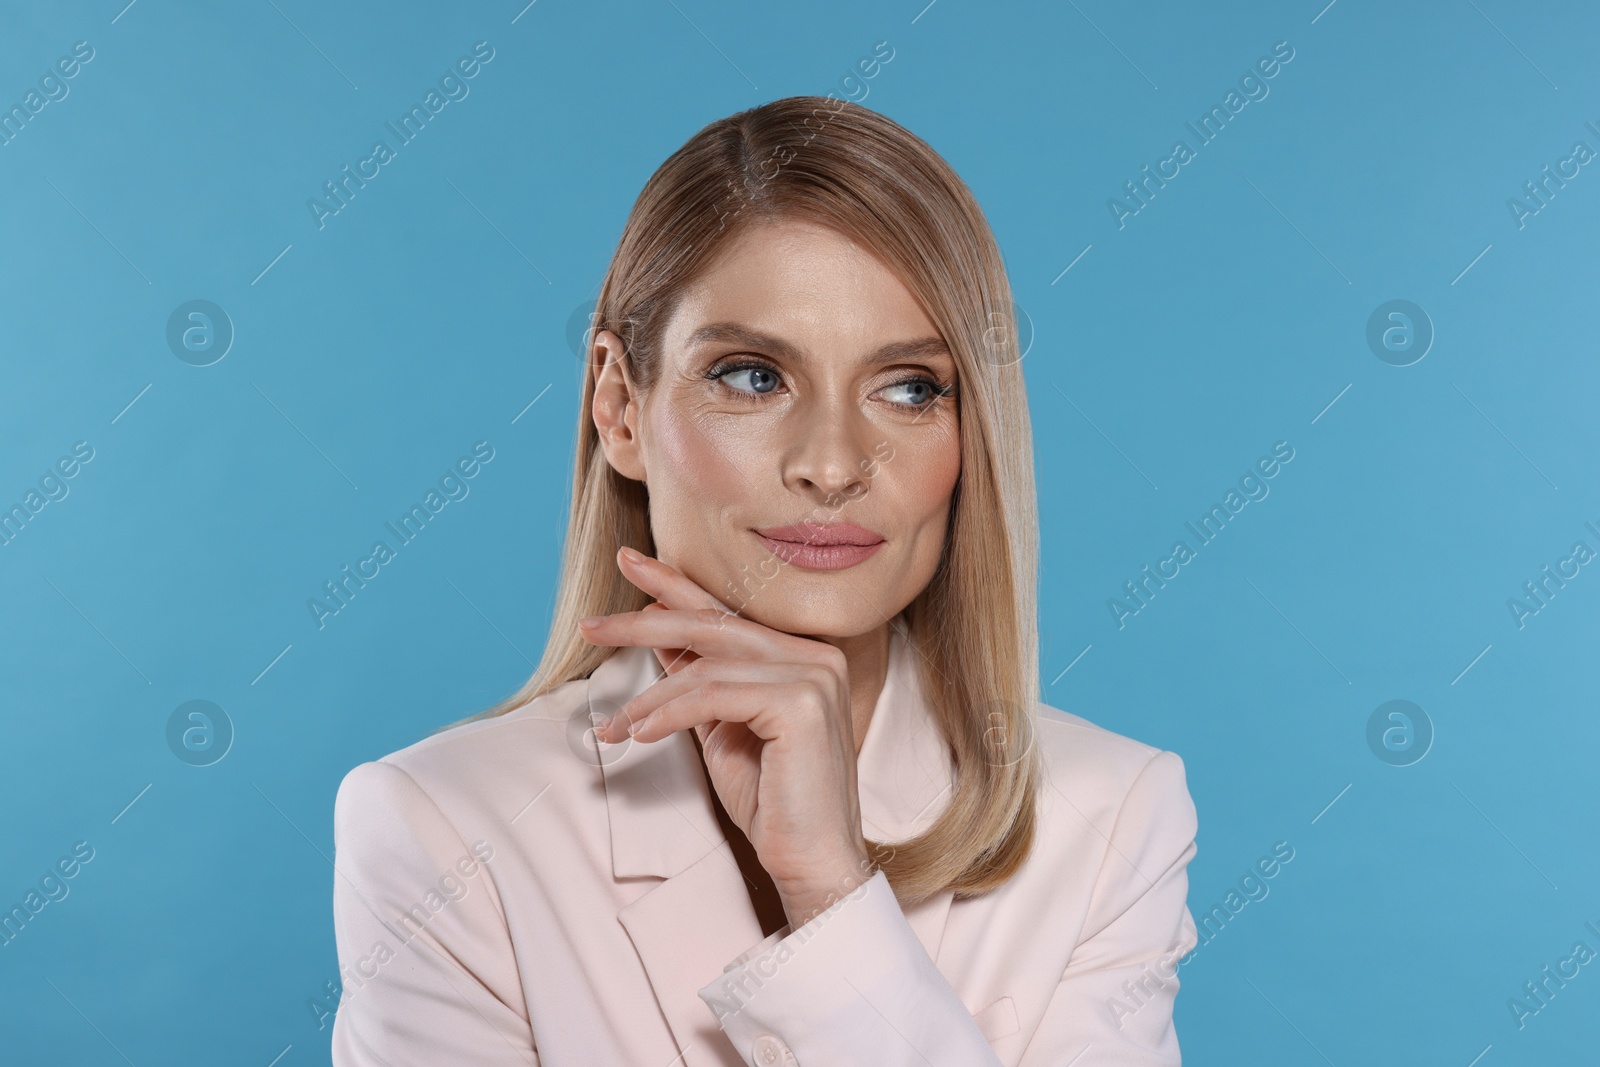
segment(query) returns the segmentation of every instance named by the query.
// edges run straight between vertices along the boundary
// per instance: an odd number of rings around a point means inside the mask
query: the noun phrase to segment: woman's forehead
[[[798,231],[776,232],[776,224],[764,224],[773,239],[756,230],[741,237],[683,290],[667,328],[668,342],[678,349],[713,344],[766,342],[768,347],[822,345],[835,349],[843,342],[865,354],[889,343],[938,338],[938,333],[913,294],[879,259],[836,231],[800,222]]]

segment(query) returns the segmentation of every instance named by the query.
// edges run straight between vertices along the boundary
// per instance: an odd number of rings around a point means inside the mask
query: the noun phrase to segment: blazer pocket
[[[986,1040],[992,1043],[1019,1030],[1019,1023],[1013,1000],[1010,996],[1003,996],[983,1009],[973,1014],[973,1018]]]

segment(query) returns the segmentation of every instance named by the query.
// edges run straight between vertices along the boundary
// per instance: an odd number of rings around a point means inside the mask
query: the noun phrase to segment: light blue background
[[[544,642],[563,526],[579,382],[568,323],[593,298],[631,202],[654,167],[706,122],[778,96],[835,91],[888,114],[930,142],[970,184],[991,219],[1034,336],[1027,357],[1043,522],[1042,681],[1047,702],[1182,755],[1200,818],[1189,905],[1200,919],[1277,840],[1296,855],[1182,970],[1177,1025],[1187,1063],[1527,1065],[1591,1059],[1600,1030],[1600,964],[1589,965],[1519,1031],[1506,1002],[1598,926],[1596,647],[1600,567],[1589,565],[1520,629],[1506,602],[1600,525],[1595,324],[1600,165],[1588,165],[1519,229],[1506,202],[1581,140],[1600,150],[1600,17],[1584,4],[1438,3],[980,4],[483,3],[415,4],[96,2],[7,4],[0,18],[0,104],[10,107],[79,39],[96,55],[0,154],[4,390],[0,390],[0,502],[9,508],[80,439],[94,457],[0,554],[4,615],[1,905],[12,906],[79,839],[96,855],[0,955],[0,1014],[7,1061],[104,1064],[326,1063],[328,1035],[307,1005],[337,973],[331,921],[331,804],[342,773],[491,703],[525,680]],[[320,631],[305,604],[480,439],[496,450],[469,488]],[[480,39],[496,51],[469,87],[320,231],[305,204]],[[1280,440],[1296,450],[1269,487],[1121,630],[1105,605]],[[1121,230],[1106,203],[1284,39],[1295,58]],[[237,330],[227,357],[205,368],[179,361],[164,339],[169,314],[192,298],[217,302]],[[226,759],[194,768],[168,750],[166,720],[192,698],[219,703],[237,730]],[[1391,298],[1419,303],[1437,332],[1423,360],[1392,367],[1366,346],[1367,317]],[[1391,698],[1418,703],[1437,733],[1421,762],[1391,767],[1367,746],[1368,716]],[[882,39],[895,56],[865,85],[840,79]]]

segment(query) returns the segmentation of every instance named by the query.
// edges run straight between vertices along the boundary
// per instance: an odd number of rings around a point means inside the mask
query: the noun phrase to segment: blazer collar
[[[602,745],[598,754],[610,826],[613,873],[616,878],[657,877],[666,880],[617,912],[619,920],[629,934],[687,1065],[741,1065],[696,991],[720,976],[727,963],[764,939],[738,865],[716,819],[706,775],[692,740],[681,730],[656,742]],[[903,613],[891,620],[887,674],[858,757],[858,790],[865,837],[887,843],[906,840],[925,829],[940,814],[951,793],[953,763],[923,694],[918,651],[906,633]],[[608,715],[664,674],[651,648],[624,645],[592,672],[587,687],[590,714]],[[952,895],[947,890],[905,913],[930,956],[935,959]]]

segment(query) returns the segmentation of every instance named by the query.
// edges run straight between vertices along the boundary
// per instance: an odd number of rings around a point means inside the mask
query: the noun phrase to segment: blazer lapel
[[[686,1067],[743,1067],[697,991],[721,975],[728,964],[763,940],[761,928],[731,849],[716,820],[703,766],[692,740],[682,730],[649,745],[630,742],[600,746],[600,760],[610,826],[613,873],[616,878],[658,877],[664,880],[617,913],[636,950]],[[858,758],[858,780],[864,835],[890,844],[915,836],[936,818],[950,797],[952,762],[921,694],[919,654],[902,631],[903,616],[892,620],[888,673]],[[624,645],[592,672],[587,689],[591,714],[608,715],[663,675],[652,649]],[[931,957],[935,959],[952,895],[945,891],[904,913]]]
[[[725,844],[617,912],[633,943],[686,1067],[743,1067],[744,1061],[722,1033],[718,1020],[695,992],[723,973],[724,965],[762,940],[762,932],[743,887],[743,878],[729,849]]]
[[[696,991],[722,973],[724,965],[762,939],[762,932],[736,861],[716,819],[704,770],[691,738],[681,731],[647,745],[628,741],[599,747],[610,829],[613,875],[617,878],[660,877],[663,881],[617,912],[618,920],[628,933],[686,1067],[742,1067],[744,1061],[731,1046]],[[614,652],[589,678],[590,714],[608,715],[663,675],[652,649],[627,645]]]

